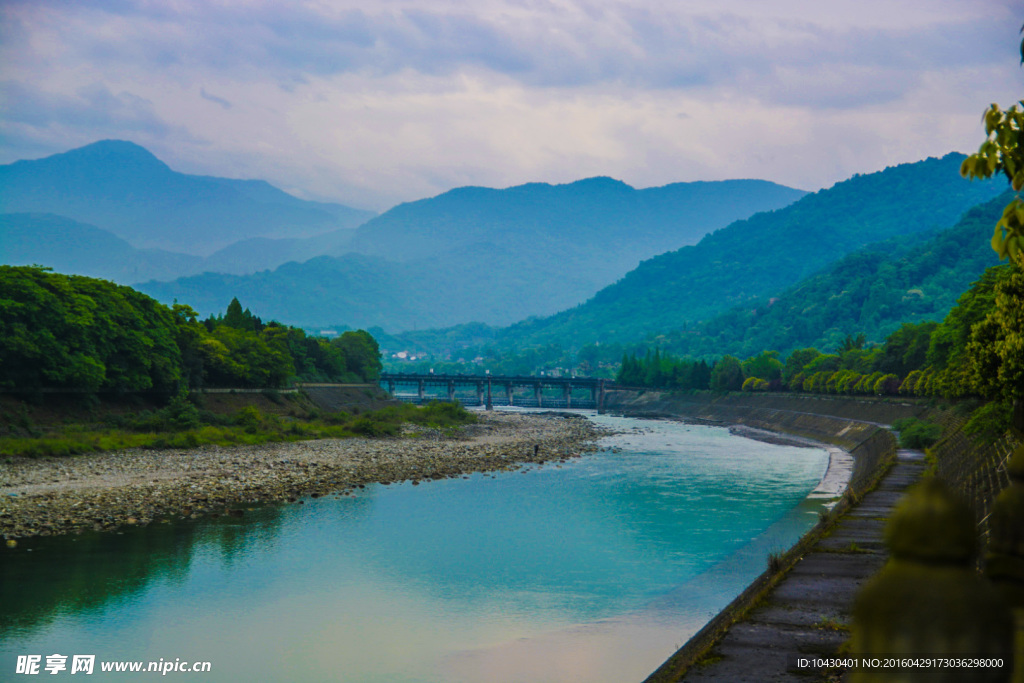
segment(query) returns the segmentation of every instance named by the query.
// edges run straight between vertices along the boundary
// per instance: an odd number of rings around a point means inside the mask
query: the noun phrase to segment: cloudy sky
[[[135,140],[181,172],[265,179],[302,197],[332,200],[378,210],[468,184],[502,187],[533,181],[566,182],[594,175],[611,175],[639,188],[680,181],[755,177],[814,191],[857,173],[957,150],[974,151],[982,139],[981,112],[991,101],[1007,106],[1024,96],[1024,71],[1019,66],[1019,31],[1024,15],[1020,0],[361,0],[278,1],[240,0],[0,0],[0,163],[44,156],[106,138]]]

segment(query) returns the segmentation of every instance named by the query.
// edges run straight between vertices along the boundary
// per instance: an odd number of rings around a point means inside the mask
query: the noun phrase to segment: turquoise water
[[[591,418],[627,432],[601,441],[606,450],[568,463],[443,481],[370,486],[353,496],[310,499],[304,505],[270,506],[247,512],[247,516],[135,529],[123,533],[34,540],[0,556],[0,680],[13,672],[20,654],[96,654],[97,660],[210,661],[212,672],[186,675],[204,681],[512,682],[641,680],[764,569],[768,552],[787,547],[814,523],[820,504],[804,500],[827,469],[827,455],[823,450],[770,445],[733,436],[724,429],[600,416]],[[110,681],[133,678],[123,673],[108,675]],[[105,680],[98,670],[89,680]]]

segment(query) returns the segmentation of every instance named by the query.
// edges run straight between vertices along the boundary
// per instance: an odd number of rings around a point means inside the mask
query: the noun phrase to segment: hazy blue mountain
[[[217,251],[206,258],[204,264],[204,270],[232,274],[245,274],[274,268],[289,261],[303,262],[320,255],[348,253],[345,247],[351,240],[356,229],[339,229],[309,238],[285,238],[277,239],[262,237],[256,237],[239,241]]]
[[[393,320],[414,321],[421,319],[423,326],[437,325],[444,317],[428,307],[422,309],[422,298],[408,291],[409,281],[403,274],[404,268],[379,258],[350,254],[343,257],[318,257],[303,263],[288,262],[274,270],[247,275],[234,275],[210,272],[169,282],[148,282],[137,285],[137,289],[161,301],[185,301],[204,316],[223,311],[236,295],[245,306],[265,320],[303,320],[312,325],[340,320],[356,321],[355,327],[391,324]]]
[[[327,323],[363,327],[376,324],[395,331],[479,320],[503,326],[532,315],[545,315],[575,305],[646,258],[669,247],[689,243],[738,216],[785,205],[807,193],[760,180],[676,184],[642,191],[608,178],[594,178],[566,185],[531,184],[507,189],[462,188],[425,200],[401,205],[360,227],[353,237],[338,231],[303,240],[247,240],[209,256],[204,269],[223,271],[274,265],[267,253],[300,261],[318,252],[341,257],[336,263],[295,264],[247,279],[229,279],[207,274],[170,283],[145,283],[141,288],[162,300],[190,300],[203,310],[220,310],[234,296],[247,296],[246,305],[263,315],[310,325]],[[346,279],[345,267],[361,270],[374,262],[378,277],[356,287],[366,299],[356,302],[349,294],[312,282],[312,278]],[[311,291],[323,292],[315,302],[304,294],[307,280]],[[354,251],[376,259],[366,262],[346,255]],[[401,305],[395,305],[394,292],[402,292]]]
[[[596,177],[562,185],[534,183],[503,189],[460,187],[435,197],[399,205],[361,226],[345,249],[403,262],[432,256],[463,246],[517,240],[524,246],[537,239],[571,248],[597,241],[603,245],[611,270],[630,269],[641,259],[697,241],[707,233],[753,213],[787,206],[807,193],[761,180],[680,183],[640,190],[608,177]]]
[[[174,171],[141,146],[126,141],[106,140],[38,160],[25,160],[0,166],[0,213],[48,213],[60,215],[109,231],[136,247],[162,249],[204,256],[238,241],[254,237],[304,238],[339,229],[353,229],[375,214],[339,205],[301,200],[260,180],[239,180],[182,174]]]
[[[121,284],[129,284],[151,278],[173,278],[185,273],[201,272],[203,261],[201,257],[155,249],[137,249],[108,231],[52,214],[0,214],[0,263],[7,265],[27,265],[38,264],[52,267],[56,272],[72,273],[111,280]]]
[[[710,234],[697,244],[663,254],[644,262],[616,283],[603,289],[585,303],[551,317],[525,321],[499,333],[505,344],[520,346],[556,342],[573,348],[594,342],[633,342],[705,319],[740,305],[753,311],[772,296],[858,248],[896,236],[944,228],[954,224],[965,211],[1007,189],[1004,181],[968,182],[958,175],[963,155],[951,153],[945,157],[891,167],[877,173],[857,176],[805,197],[783,209],[758,214]]]

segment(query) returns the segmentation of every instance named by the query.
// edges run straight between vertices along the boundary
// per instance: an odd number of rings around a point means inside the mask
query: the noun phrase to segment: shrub
[[[943,430],[940,425],[920,420],[916,418],[905,418],[894,421],[892,427],[899,432],[901,448],[922,449],[932,446],[941,436]]]

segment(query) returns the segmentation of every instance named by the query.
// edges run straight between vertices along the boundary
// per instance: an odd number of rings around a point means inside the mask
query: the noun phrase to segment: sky
[[[603,174],[641,188],[682,181],[761,178],[812,191],[852,176],[953,151],[974,152],[984,137],[981,114],[991,101],[1007,107],[1024,97],[1019,31],[1024,18],[1021,0],[445,0],[103,0],[0,0],[0,163],[46,156],[103,139],[127,139],[143,145],[179,172],[239,178],[262,178],[302,198],[325,200],[378,211],[465,185],[504,187],[530,182],[562,183]]]

